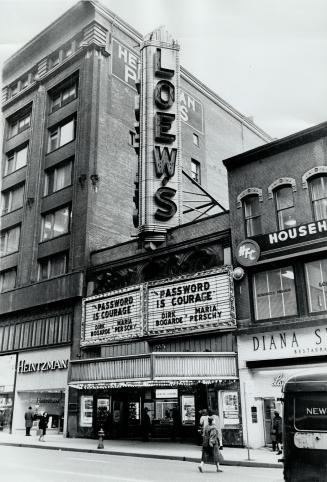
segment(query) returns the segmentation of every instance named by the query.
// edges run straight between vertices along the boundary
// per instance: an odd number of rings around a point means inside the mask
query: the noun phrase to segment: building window
[[[287,267],[285,268],[277,269],[256,273],[253,278],[253,288],[255,315],[255,320],[276,318],[288,316],[292,316],[297,314],[297,307],[294,277],[294,272],[292,267]]]
[[[23,90],[27,87],[29,83],[29,78],[27,74],[26,76],[21,79],[21,90]]]
[[[0,292],[3,292],[9,290],[14,289],[16,284],[16,268],[12,268],[12,269],[7,270],[0,273]]]
[[[60,51],[56,52],[52,55],[50,57],[48,62],[49,68],[49,69],[53,68],[59,64],[60,60],[59,52]]]
[[[40,281],[48,279],[65,274],[67,271],[67,260],[68,258],[67,253],[61,253],[39,261],[38,280]]]
[[[193,144],[199,147],[199,136],[197,134],[193,133]]]
[[[200,169],[200,163],[197,161],[193,159],[191,159],[191,176],[193,180],[200,184],[201,180]]]
[[[18,92],[19,91],[18,82],[17,82],[11,86],[9,90],[9,97],[11,97],[15,96]]]
[[[305,264],[306,283],[308,296],[309,308],[309,312],[316,312],[323,311],[327,310],[327,259],[311,262]]]
[[[73,118],[68,121],[49,130],[48,152],[51,152],[56,149],[74,140],[75,136],[75,119]]]
[[[253,196],[249,196],[243,200],[244,217],[245,225],[245,230],[246,236],[250,237],[253,236],[258,235],[262,233],[261,220],[261,211],[259,199],[259,196],[255,195]]]
[[[49,195],[66,187],[72,184],[72,160],[61,164],[53,168],[47,170],[45,175],[44,196]]]
[[[132,147],[133,146],[135,145],[136,133],[133,131],[129,131],[129,143]]]
[[[51,101],[51,112],[55,111],[77,98],[78,88],[78,83],[76,75],[74,75],[68,80],[64,83],[54,89],[49,93]]]
[[[275,191],[275,197],[277,214],[278,224],[278,228],[281,230],[294,227],[296,224],[295,210],[292,186],[285,186],[280,188]]]
[[[311,196],[314,218],[316,221],[327,218],[327,176],[321,176],[310,180],[310,188]]]
[[[7,156],[5,163],[4,172],[4,176],[5,176],[25,166],[27,162],[27,156],[28,146],[26,145],[23,147],[21,147],[17,149],[9,154]]]
[[[16,117],[15,119],[9,120],[9,132],[8,137],[12,137],[25,130],[29,128],[30,126],[31,117],[31,113],[29,112],[30,113],[25,113],[25,114],[18,118]]]
[[[2,232],[0,236],[0,256],[4,256],[18,251],[19,247],[20,235],[20,225]]]
[[[72,56],[73,50],[73,46],[72,42],[68,44],[64,47],[63,52],[63,58],[65,59],[69,57],[71,54]]]
[[[41,241],[44,241],[60,236],[69,232],[70,224],[70,213],[71,211],[69,207],[65,207],[46,214],[42,216],[41,237]]]
[[[23,206],[24,188],[24,184],[19,185],[15,187],[2,193],[2,209],[1,211],[2,215],[3,215],[20,208]]]

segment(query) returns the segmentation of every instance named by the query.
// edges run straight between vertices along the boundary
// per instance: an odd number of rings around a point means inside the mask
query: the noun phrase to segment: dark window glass
[[[191,161],[191,176],[193,180],[200,184],[201,180],[200,163],[197,161],[193,159]]]
[[[312,201],[314,216],[315,220],[327,219],[327,176],[323,176],[312,179],[310,182],[311,197]]]
[[[258,235],[262,233],[261,220],[261,210],[259,201],[259,197],[257,195],[253,196],[250,196],[244,199],[243,203],[244,213],[245,226],[246,236],[253,236]]]
[[[285,268],[256,273],[253,278],[253,291],[254,299],[255,317],[257,320],[297,315],[297,307],[293,267],[287,267]]]
[[[14,268],[0,273],[0,292],[1,292],[15,288],[16,280],[16,268]]]
[[[43,280],[55,277],[55,276],[59,276],[66,273],[67,269],[67,253],[60,253],[44,260],[39,261],[39,281]]]
[[[48,195],[60,190],[72,184],[72,161],[68,162],[60,165],[54,168],[50,169],[46,171],[44,195]]]
[[[295,416],[295,427],[297,430],[310,431],[327,431],[327,404],[326,395],[323,393],[311,393],[309,394],[297,394],[294,402]]]

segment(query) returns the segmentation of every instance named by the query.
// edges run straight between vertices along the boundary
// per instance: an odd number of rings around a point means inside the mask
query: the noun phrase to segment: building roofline
[[[263,145],[232,157],[223,160],[223,163],[229,172],[236,168],[254,161],[278,154],[282,152],[316,140],[327,135],[327,122],[325,122],[295,133],[288,136]]]

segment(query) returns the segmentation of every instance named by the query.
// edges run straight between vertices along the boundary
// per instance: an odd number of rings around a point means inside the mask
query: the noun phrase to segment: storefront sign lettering
[[[22,373],[41,372],[46,371],[68,369],[69,359],[65,360],[57,360],[32,363],[34,362],[28,362],[25,360],[20,360],[18,364],[18,373]]]

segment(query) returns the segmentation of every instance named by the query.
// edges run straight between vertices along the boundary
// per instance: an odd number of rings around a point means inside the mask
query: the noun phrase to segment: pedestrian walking
[[[44,412],[41,416],[39,420],[39,431],[40,429],[39,441],[43,441],[44,443],[44,437],[46,434],[46,430],[48,426],[49,416],[47,412]]]
[[[203,409],[202,412],[199,422],[199,430],[203,438],[204,430],[205,427],[208,423],[208,414],[207,409]]]
[[[278,411],[274,411],[274,418],[272,424],[272,435],[275,435],[276,439],[275,442],[276,446],[277,454],[278,455],[282,454],[282,449],[281,451],[282,443],[282,419],[280,416]]]
[[[208,419],[208,424],[204,428],[203,438],[202,453],[201,462],[197,469],[203,474],[204,464],[209,464],[216,465],[216,472],[222,472],[219,465],[223,460],[222,454],[220,453],[219,446],[219,434],[217,428],[213,422],[213,418],[209,416]]]
[[[24,416],[25,418],[25,422],[26,436],[30,436],[30,431],[33,425],[34,415],[33,411],[31,406],[29,406],[27,411],[26,411]]]
[[[151,422],[150,417],[148,413],[149,409],[146,407],[145,407],[142,414],[141,427],[142,431],[143,441],[145,442],[149,441],[149,435],[151,431]]]
[[[208,412],[209,417],[212,417],[213,421],[213,423],[217,429],[218,433],[219,443],[219,449],[222,450],[223,448],[222,432],[221,427],[219,415],[210,410]]]

